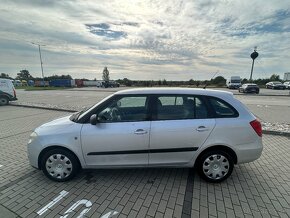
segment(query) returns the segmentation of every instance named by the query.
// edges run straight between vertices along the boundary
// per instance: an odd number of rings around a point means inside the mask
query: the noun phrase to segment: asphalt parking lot
[[[18,99],[17,104],[26,104],[39,106],[60,108],[74,110],[78,111],[90,106],[98,102],[102,99],[119,90],[125,87],[107,89],[95,88],[91,88],[86,88],[66,90],[38,91],[31,91],[17,90]],[[277,123],[290,124],[290,99],[289,90],[273,90],[261,89],[261,95],[251,94],[239,94],[237,90],[221,89],[219,90],[230,91],[234,93],[236,98],[245,104],[261,121],[273,123]]]
[[[40,172],[29,165],[26,154],[26,144],[31,131],[42,123],[67,114],[67,112],[9,106],[0,107],[0,168],[0,217],[119,217],[256,217],[290,217],[290,141],[288,137],[268,135],[263,135],[264,149],[262,157],[255,162],[236,166],[231,177],[221,184],[210,184],[203,181],[193,170],[185,169],[137,169],[115,170],[99,170],[83,171],[74,180],[64,183],[57,183],[49,180]],[[62,99],[55,97],[55,101],[61,101]],[[68,102],[74,102],[68,96]]]

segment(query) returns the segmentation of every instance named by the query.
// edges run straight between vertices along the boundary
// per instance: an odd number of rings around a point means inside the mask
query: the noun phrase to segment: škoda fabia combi
[[[221,182],[231,175],[234,165],[253,161],[259,158],[263,150],[261,124],[256,118],[242,103],[235,99],[232,93],[221,91],[198,89],[172,88],[145,88],[120,91],[106,98],[86,111],[76,113],[47,123],[35,129],[30,137],[28,145],[28,155],[31,165],[42,170],[47,177],[56,181],[65,181],[73,178],[80,169],[105,168],[145,167],[195,167],[203,179],[212,182]]]

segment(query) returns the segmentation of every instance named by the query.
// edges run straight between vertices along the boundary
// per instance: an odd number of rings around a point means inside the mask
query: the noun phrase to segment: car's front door
[[[156,103],[157,106],[155,110],[156,115],[153,120],[151,125],[150,142],[149,165],[181,165],[189,163],[192,159],[196,151],[205,141],[215,126],[215,119],[210,119],[206,105],[202,97],[197,96],[175,95],[168,96],[156,96]]]
[[[121,96],[116,99],[109,101],[109,103],[97,112],[98,117],[98,121],[96,125],[93,125],[89,123],[83,125],[81,132],[81,138],[83,154],[87,165],[92,166],[139,166],[148,165],[148,153],[150,129],[150,122],[148,119],[148,101],[147,96]]]

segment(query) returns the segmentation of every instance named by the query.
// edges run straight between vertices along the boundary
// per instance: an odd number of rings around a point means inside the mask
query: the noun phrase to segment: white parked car
[[[222,181],[231,175],[234,165],[253,161],[259,158],[262,152],[262,133],[261,124],[251,112],[239,101],[234,98],[232,93],[221,91],[198,89],[172,88],[146,88],[120,91],[108,97],[86,111],[73,114],[42,125],[31,134],[28,146],[28,155],[31,165],[42,170],[47,177],[56,181],[65,181],[70,179],[82,168],[113,168],[136,167],[195,167],[204,179],[211,182],[218,182]]]
[[[285,89],[290,89],[290,81],[285,81],[287,82],[284,82],[285,87],[287,88]]]
[[[11,80],[9,79],[4,79],[0,78],[0,105],[5,105],[9,104],[9,101],[13,101],[17,100],[16,93],[14,86]]]

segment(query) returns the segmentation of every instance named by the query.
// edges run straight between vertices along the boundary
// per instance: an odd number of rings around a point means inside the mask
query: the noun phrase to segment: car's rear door
[[[147,96],[142,95],[142,96],[122,96],[118,98],[118,100],[112,102],[98,112],[99,121],[96,125],[92,125],[89,123],[83,125],[81,132],[81,138],[83,154],[87,165],[90,166],[147,166],[148,162],[149,137],[150,133],[150,122],[148,119],[148,109],[147,104],[148,100]]]
[[[205,141],[215,126],[215,119],[209,118],[209,114],[206,103],[202,96],[174,95],[157,95],[155,98],[155,106],[153,119],[151,125],[150,142],[149,165],[180,165],[185,164],[191,161],[196,151]]]

